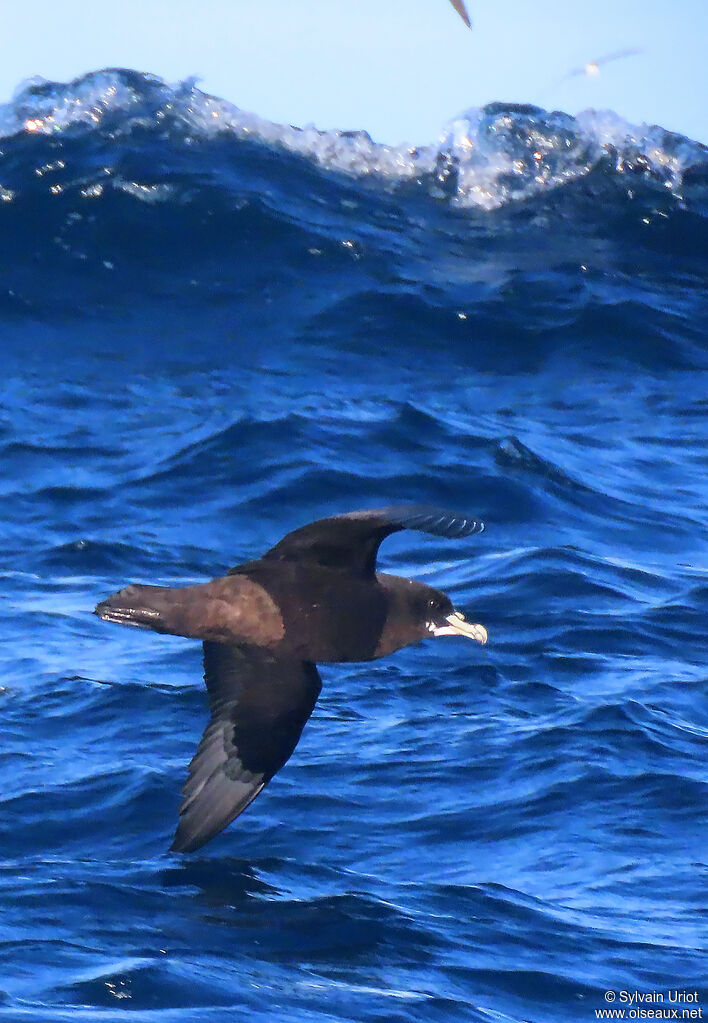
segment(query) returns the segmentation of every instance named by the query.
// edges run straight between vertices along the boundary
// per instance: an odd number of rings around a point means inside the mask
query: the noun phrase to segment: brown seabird
[[[179,811],[180,819],[171,851],[190,852],[200,848],[233,821],[255,798],[291,756],[320,693],[321,681],[315,662],[352,662],[376,659],[429,636],[462,635],[485,644],[488,635],[483,625],[468,623],[445,594],[422,583],[375,571],[378,549],[385,537],[405,528],[457,539],[483,529],[481,522],[415,505],[347,513],[320,520],[291,532],[259,559],[236,566],[225,576],[206,583],[178,588],[132,584],[98,604],[95,611],[103,620],[203,640],[204,671],[211,716],[190,767]]]

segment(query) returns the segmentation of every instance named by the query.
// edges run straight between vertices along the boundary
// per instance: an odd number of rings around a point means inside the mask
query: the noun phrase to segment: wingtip
[[[485,526],[483,521],[430,506],[419,505],[393,507],[385,510],[398,518],[403,528],[416,529],[435,535],[455,539],[465,538],[471,535],[484,532]]]
[[[454,9],[469,29],[472,28],[471,20],[465,4],[464,0],[449,0]]]
[[[186,836],[180,833],[181,829],[178,825],[173,841],[169,848],[169,852],[179,854],[194,852],[202,843],[191,840]]]
[[[195,829],[192,821],[192,828],[185,824],[185,818],[181,816],[173,840],[169,849],[170,853],[185,854],[194,852],[201,848],[217,835],[224,828],[210,829],[199,826]]]

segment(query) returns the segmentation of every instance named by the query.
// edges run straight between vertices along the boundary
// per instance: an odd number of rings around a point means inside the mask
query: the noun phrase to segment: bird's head
[[[427,637],[455,635],[463,636],[485,644],[489,636],[484,625],[467,622],[463,614],[455,609],[447,594],[420,582],[379,574],[378,579],[389,594],[389,613],[377,652],[377,656],[384,656],[398,649]]]

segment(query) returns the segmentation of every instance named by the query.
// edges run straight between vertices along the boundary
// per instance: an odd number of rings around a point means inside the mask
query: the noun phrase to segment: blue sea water
[[[30,82],[0,111],[1,523],[0,828],[0,1021],[191,1021],[590,1021],[612,992],[694,990],[707,1012],[708,752],[708,445],[707,150],[661,128],[629,126],[613,113],[564,114],[498,104],[456,117],[433,147],[379,147],[365,134],[274,126],[195,89],[128,71],[105,71],[66,84]],[[407,501],[445,506],[485,520],[485,533],[455,542],[405,532],[385,542],[380,563],[443,588],[491,637],[486,648],[459,639],[431,640],[379,662],[323,667],[324,693],[292,759],[242,818],[192,857],[168,854],[184,775],[207,717],[198,643],[109,626],[90,615],[96,601],[130,581],[176,584],[204,580],[257,555],[297,525],[334,512]]]

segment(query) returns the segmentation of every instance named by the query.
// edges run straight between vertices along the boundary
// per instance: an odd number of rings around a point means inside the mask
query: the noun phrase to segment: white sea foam
[[[19,87],[10,103],[0,106],[0,139],[20,133],[52,134],[102,130],[123,138],[135,129],[180,132],[186,145],[225,134],[295,153],[330,170],[392,186],[419,181],[428,191],[455,204],[493,210],[511,200],[526,198],[585,176],[603,161],[617,173],[637,175],[676,194],[686,168],[707,163],[707,148],[656,126],[632,125],[613,112],[587,110],[575,117],[530,106],[495,104],[462,112],[446,125],[436,143],[420,146],[392,146],[375,143],[366,132],[321,131],[311,125],[302,128],[274,123],[200,91],[192,79],[173,86],[156,77],[125,70],[103,70],[64,84],[33,79]],[[142,197],[154,201],[160,197],[147,193]]]

